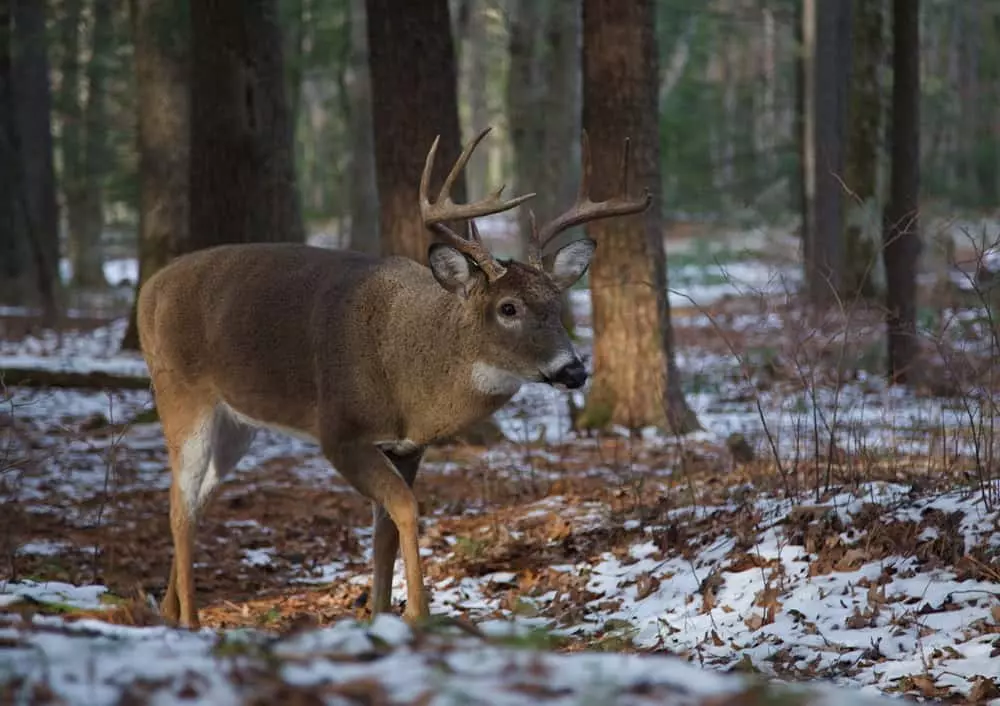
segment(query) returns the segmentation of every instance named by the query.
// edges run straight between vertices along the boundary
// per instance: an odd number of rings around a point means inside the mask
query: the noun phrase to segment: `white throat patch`
[[[482,394],[491,395],[514,395],[524,383],[524,379],[520,376],[487,363],[478,361],[472,364],[471,382],[474,389]]]

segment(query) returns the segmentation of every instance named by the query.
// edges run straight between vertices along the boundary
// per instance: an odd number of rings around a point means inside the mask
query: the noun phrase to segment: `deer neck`
[[[490,415],[511,399],[523,381],[482,361],[477,353],[482,323],[476,320],[477,314],[467,309],[451,294],[441,291],[420,298],[404,330],[398,331],[402,337],[392,348],[394,357],[399,355],[398,364],[386,368],[403,371],[406,376],[396,380],[396,394],[410,430],[408,437],[425,441],[451,436],[467,425]],[[409,371],[417,371],[421,374],[409,376]]]

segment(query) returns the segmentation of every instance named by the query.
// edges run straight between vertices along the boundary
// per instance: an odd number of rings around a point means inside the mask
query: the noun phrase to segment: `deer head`
[[[458,298],[480,323],[482,360],[473,374],[479,388],[503,394],[525,381],[543,382],[576,390],[587,381],[587,372],[571,341],[562,319],[563,294],[585,274],[597,246],[589,237],[571,242],[557,250],[547,267],[543,262],[544,249],[556,236],[569,228],[595,220],[643,212],[652,203],[648,188],[640,198],[628,198],[629,141],[625,141],[618,196],[595,203],[589,196],[591,169],[589,142],[585,130],[582,136],[582,175],[577,200],[569,209],[540,228],[529,210],[528,262],[495,259],[483,243],[473,219],[518,206],[536,195],[532,193],[502,202],[503,185],[480,202],[457,205],[450,198],[451,187],[478,144],[492,128],[486,128],[464,149],[444,182],[434,203],[428,197],[428,184],[439,139],[435,139],[426,158],[418,193],[423,224],[445,241],[431,244],[428,256],[430,269],[439,284]],[[464,238],[445,224],[445,220],[468,220],[467,234]]]

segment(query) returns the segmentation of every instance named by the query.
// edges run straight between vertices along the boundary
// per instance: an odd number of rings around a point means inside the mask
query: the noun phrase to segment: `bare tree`
[[[855,2],[851,42],[852,53],[847,146],[844,182],[850,191],[846,212],[848,219],[846,226],[844,293],[849,297],[859,296],[872,297],[876,294],[873,276],[877,262],[880,239],[881,216],[879,208],[878,182],[883,118],[882,84],[880,74],[885,58],[883,35],[884,0],[861,0]]]
[[[369,61],[371,75],[376,174],[380,212],[380,235],[383,254],[403,255],[426,264],[430,235],[421,222],[413,187],[419,182],[426,151],[437,136],[441,136],[437,163],[432,174],[431,189],[436,192],[446,175],[446,165],[461,152],[456,79],[456,61],[447,0],[427,0],[417,3],[406,0],[367,0]],[[465,178],[460,176],[454,187],[453,197],[458,202],[466,197]]]
[[[63,119],[61,147],[63,170],[62,186],[65,199],[68,236],[67,253],[73,269],[72,284],[82,288],[102,288],[108,285],[104,274],[102,246],[104,183],[110,168],[110,154],[108,140],[108,98],[109,62],[113,60],[112,0],[93,0],[90,39],[87,49],[88,58],[81,73],[81,24],[83,6],[81,0],[67,0],[63,15],[62,82],[58,103]]]
[[[844,197],[842,182],[844,176],[847,100],[850,64],[850,3],[833,0],[807,0],[803,21],[815,23],[812,40],[815,50],[811,63],[814,75],[806,87],[811,93],[812,116],[807,116],[808,138],[812,143],[811,167],[813,171],[809,185],[813,190],[808,233],[810,240],[805,261],[806,283],[810,301],[814,306],[823,307],[835,304],[841,296],[844,276],[844,240],[843,217]],[[809,27],[804,32],[808,38]]]
[[[171,0],[130,0],[130,13],[135,51],[135,64],[138,105],[138,140],[140,193],[139,214],[139,273],[137,293],[149,278],[177,256],[191,249],[189,235],[189,124],[188,59],[189,29],[184,16]],[[138,350],[139,345],[134,304],[123,344],[123,349]]]
[[[893,76],[890,143],[891,147],[890,195],[886,210],[884,228],[884,257],[887,291],[888,374],[891,381],[901,383],[911,380],[918,350],[916,334],[916,274],[920,250],[918,207],[920,183],[920,151],[919,0],[893,0],[892,10],[893,32],[892,66]]]
[[[48,309],[54,309],[59,286],[59,215],[53,159],[52,108],[46,28],[46,4],[35,0],[13,0],[14,34],[14,51],[12,59],[12,76],[18,141],[21,153],[21,175],[30,249],[40,294]]]
[[[490,37],[491,11],[495,4],[490,0],[458,0],[455,22],[456,28],[456,50],[459,61],[459,95],[463,96],[468,106],[468,118],[462,124],[463,135],[467,138],[491,122],[491,84],[490,77],[500,63],[495,56],[499,44]],[[491,159],[502,147],[498,144],[484,145],[471,156],[465,171],[468,190],[470,194],[484,193],[488,183]]]
[[[30,305],[41,304],[43,319],[51,324],[57,314],[55,258],[57,254],[52,231],[55,206],[44,203],[46,185],[50,190],[48,195],[53,197],[51,141],[46,143],[40,126],[27,124],[32,115],[47,125],[48,114],[39,115],[48,94],[48,75],[44,68],[45,48],[28,45],[39,40],[39,34],[44,27],[44,16],[38,17],[39,7],[28,7],[19,0],[4,0],[0,5],[0,300],[13,304]],[[47,214],[40,210],[47,206],[51,209]],[[35,154],[27,150],[41,150]],[[44,152],[47,143],[50,151]]]
[[[795,115],[796,131],[799,153],[799,185],[797,189],[793,188],[794,206],[800,209],[801,221],[801,234],[804,263],[813,261],[812,249],[815,229],[813,221],[815,189],[814,179],[815,147],[812,135],[814,131],[815,109],[814,105],[815,93],[815,12],[816,0],[803,0],[794,4],[796,15],[796,36],[798,47],[798,58],[795,64],[796,94]]]
[[[531,208],[539,220],[552,219],[572,196],[577,179],[578,163],[577,137],[580,127],[580,55],[581,17],[579,4],[572,2],[538,2],[534,0],[517,0],[511,4],[509,35],[510,67],[507,86],[507,103],[515,165],[515,182],[518,189],[539,192]],[[519,214],[522,232],[529,232],[526,208]],[[566,240],[576,236],[568,233]]]
[[[217,0],[191,3],[191,65],[198,69],[191,72],[190,202],[190,231],[194,247],[236,242],[304,241],[304,231],[295,181],[292,126],[285,85],[282,33],[278,21],[276,0]]]
[[[28,236],[21,200],[16,112],[12,81],[13,19],[11,0],[0,0],[0,301],[16,304],[25,303],[28,299],[31,278]]]
[[[583,124],[591,137],[593,170],[591,190],[596,199],[615,192],[623,138],[630,138],[636,183],[631,189],[646,188],[654,195],[654,204],[642,215],[590,223],[587,231],[598,244],[590,273],[594,336],[593,382],[580,423],[585,427],[617,424],[633,430],[651,424],[684,433],[700,426],[685,402],[673,353],[673,338],[669,308],[661,209],[660,147],[657,114],[659,71],[652,0],[621,3],[614,0],[583,0]]]
[[[375,167],[371,82],[368,61],[368,45],[365,4],[364,0],[350,0],[351,43],[349,117],[352,146],[350,157],[350,242],[352,249],[375,254],[381,251],[379,232],[379,206]]]

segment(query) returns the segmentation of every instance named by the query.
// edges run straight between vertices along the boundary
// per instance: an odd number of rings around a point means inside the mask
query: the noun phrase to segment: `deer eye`
[[[515,317],[518,312],[517,306],[512,302],[506,301],[501,303],[498,309],[499,313],[503,316],[509,318]]]

